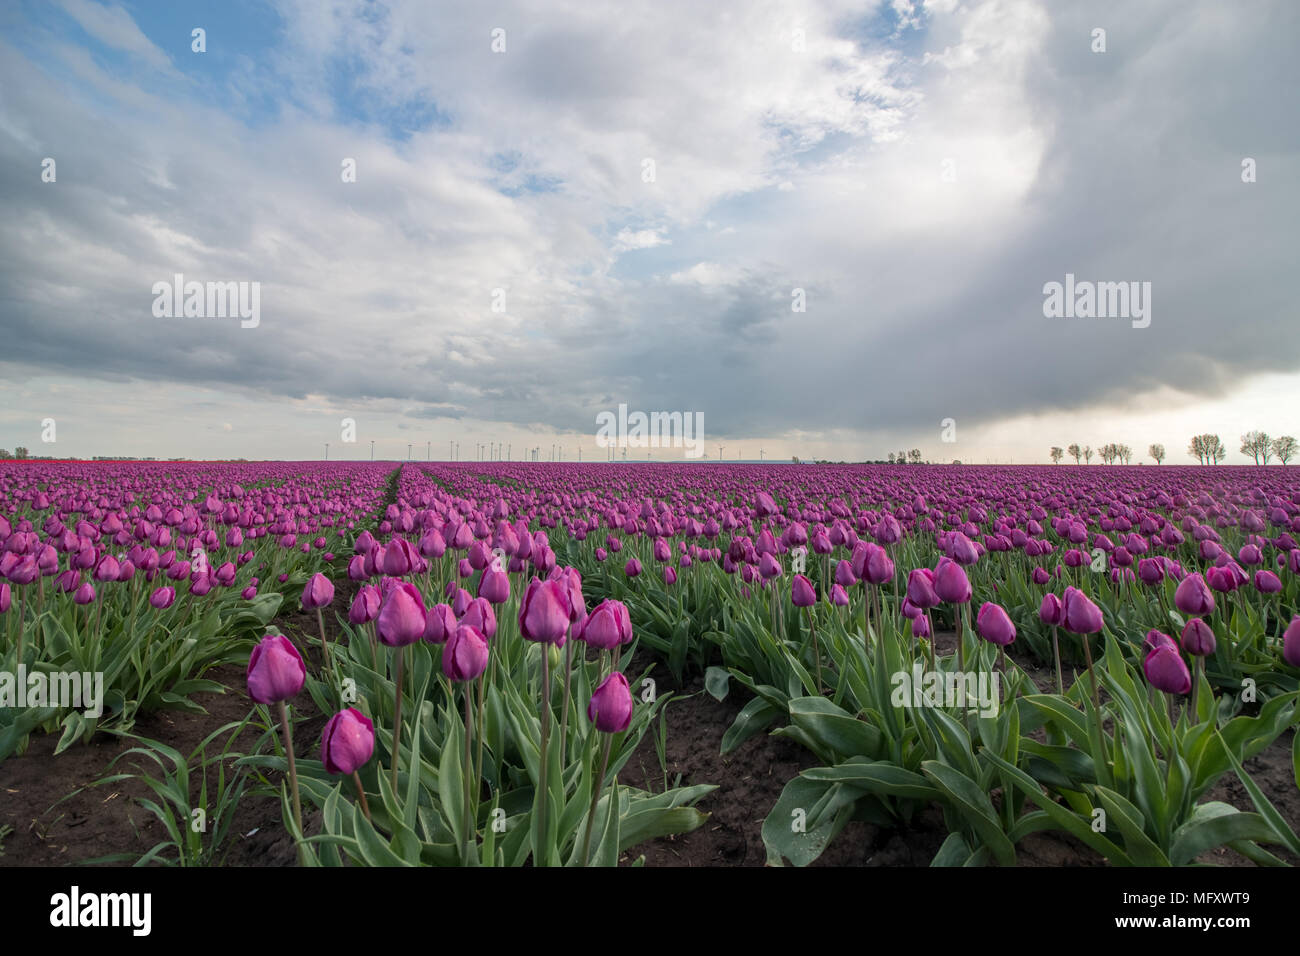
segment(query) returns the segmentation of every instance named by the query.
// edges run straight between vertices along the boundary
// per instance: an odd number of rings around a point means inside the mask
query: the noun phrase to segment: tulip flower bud
[[[1064,607],[1065,615],[1063,623],[1066,629],[1076,634],[1089,634],[1101,631],[1104,623],[1102,612],[1082,591],[1068,586],[1065,593]]]
[[[1195,656],[1207,656],[1214,653],[1216,646],[1215,636],[1211,628],[1201,618],[1192,618],[1186,624],[1181,635],[1181,643],[1182,649]]]
[[[526,640],[551,644],[559,644],[566,634],[570,621],[570,607],[567,588],[562,581],[533,579],[528,585],[519,612],[519,632]]]
[[[815,605],[817,600],[815,590],[808,578],[801,574],[795,574],[792,581],[791,600],[795,607],[810,607]]]
[[[442,665],[443,672],[450,680],[462,682],[472,680],[480,676],[486,668],[489,656],[488,642],[484,635],[474,627],[461,624],[448,640],[443,650]]]
[[[909,573],[907,585],[907,598],[914,606],[923,610],[936,606],[940,600],[934,588],[933,573],[929,568],[914,569]]]
[[[326,607],[332,602],[334,595],[334,586],[324,574],[318,572],[311,577],[304,588],[301,597],[301,602],[304,609],[316,609]]]
[[[258,703],[269,704],[289,700],[302,690],[306,677],[305,665],[297,650],[287,637],[278,635],[265,635],[251,653],[247,673],[247,681],[250,697]]]
[[[944,603],[966,603],[971,600],[972,590],[968,577],[960,564],[954,560],[942,561],[935,571],[933,580],[935,595]]]
[[[1284,632],[1282,645],[1282,655],[1284,660],[1293,667],[1300,668],[1300,615],[1296,615]]]
[[[384,600],[379,613],[376,626],[379,640],[387,646],[398,647],[409,645],[421,639],[424,633],[426,622],[426,613],[421,596],[416,588],[408,582],[400,582],[391,588]]]
[[[1200,573],[1186,575],[1175,590],[1175,605],[1182,612],[1189,615],[1207,615],[1213,613],[1215,606],[1215,600],[1209,587]]]
[[[456,630],[457,622],[451,606],[445,603],[439,603],[428,610],[423,640],[433,644],[444,644]]]
[[[1014,642],[1016,635],[1016,630],[1013,623],[1003,608],[997,604],[986,602],[981,606],[976,619],[976,629],[980,636],[991,643],[1004,646]]]
[[[326,725],[322,736],[321,759],[326,771],[331,774],[351,775],[366,764],[373,754],[375,739],[373,722],[357,709],[349,707],[333,716]]]
[[[587,709],[588,717],[600,732],[615,733],[626,730],[630,723],[633,710],[633,701],[628,682],[625,676],[619,671],[613,671],[593,692]]]
[[[149,599],[151,605],[156,609],[165,609],[171,606],[175,598],[175,590],[171,587],[161,587],[152,592]]]
[[[1174,646],[1161,644],[1148,653],[1143,664],[1144,673],[1149,683],[1157,689],[1173,694],[1185,694],[1191,691],[1191,677],[1186,664]]]

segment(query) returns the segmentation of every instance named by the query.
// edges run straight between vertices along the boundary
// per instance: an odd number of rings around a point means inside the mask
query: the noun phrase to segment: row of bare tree
[[[1255,430],[1241,436],[1241,452],[1252,457],[1257,465],[1267,465],[1275,457],[1285,466],[1300,450],[1300,443],[1292,436],[1271,437],[1263,431]],[[1109,443],[1094,451],[1090,446],[1081,446],[1075,442],[1064,449],[1054,445],[1050,451],[1050,459],[1057,465],[1067,453],[1078,465],[1081,461],[1090,464],[1094,454],[1106,464],[1130,464],[1133,450],[1125,444]],[[1209,433],[1193,436],[1188,447],[1188,456],[1196,458],[1200,464],[1218,464],[1226,459],[1228,452],[1219,436]],[[1148,454],[1159,466],[1167,456],[1165,447],[1157,442],[1148,447]]]

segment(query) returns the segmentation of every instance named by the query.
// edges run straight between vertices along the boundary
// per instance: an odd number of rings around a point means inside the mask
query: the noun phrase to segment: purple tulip
[[[566,586],[560,581],[534,578],[529,583],[519,610],[519,633],[527,640],[542,643],[561,644],[569,627],[571,610]]]
[[[355,708],[350,707],[333,716],[326,725],[322,736],[321,759],[326,771],[331,774],[351,775],[368,762],[373,754],[375,741],[374,727],[372,721]]]
[[[991,643],[1003,646],[1008,645],[1014,641],[1016,636],[1016,630],[1013,623],[1003,608],[995,603],[985,602],[980,607],[976,620],[976,629],[980,636]]]
[[[791,601],[797,607],[810,607],[816,604],[816,592],[808,578],[801,574],[795,574],[792,583]]]
[[[907,584],[907,598],[914,606],[924,610],[937,606],[940,600],[935,590],[932,571],[926,567],[912,570],[909,574]]]
[[[1211,628],[1201,618],[1190,618],[1184,628],[1181,635],[1181,647],[1188,653],[1195,656],[1207,656],[1214,653],[1216,646],[1215,636]]]
[[[1198,572],[1186,576],[1179,584],[1175,592],[1175,606],[1185,614],[1201,616],[1212,614],[1215,609],[1215,599],[1205,579]]]
[[[607,650],[632,642],[633,636],[628,609],[621,601],[606,599],[594,609],[585,621],[576,636],[580,640],[592,647]]]
[[[1151,686],[1168,693],[1183,694],[1190,692],[1192,684],[1188,667],[1175,647],[1169,645],[1161,644],[1149,652],[1143,662],[1144,673]]]
[[[313,609],[324,608],[332,602],[334,595],[334,586],[324,574],[318,572],[311,577],[304,588],[301,597],[301,603],[304,609]]]
[[[1088,634],[1100,632],[1104,622],[1101,610],[1081,591],[1072,587],[1067,587],[1064,601],[1065,617],[1063,622],[1066,629],[1076,634]]]
[[[965,571],[960,564],[953,560],[941,561],[934,573],[934,590],[937,597],[945,603],[968,603],[972,596],[972,589]]]
[[[489,648],[487,639],[476,627],[461,624],[450,637],[443,648],[442,665],[443,672],[450,680],[461,682],[473,680],[479,677],[486,669],[489,657]]]
[[[588,717],[600,732],[615,733],[625,731],[630,724],[633,710],[633,701],[628,682],[625,676],[619,671],[613,671],[593,692],[587,709]]]
[[[497,630],[497,620],[491,603],[482,597],[473,599],[459,621],[460,626],[467,626],[475,628],[489,643],[494,637]],[[429,629],[426,623],[426,636]]]
[[[1300,668],[1300,615],[1296,615],[1283,633],[1282,654],[1284,660],[1293,667]]]
[[[457,620],[450,605],[445,603],[438,603],[428,610],[423,638],[426,642],[434,644],[444,644],[456,630]]]
[[[251,653],[247,673],[247,681],[250,697],[258,703],[269,704],[289,700],[302,690],[306,677],[305,665],[297,650],[287,637],[278,635],[265,635]]]
[[[382,604],[376,623],[378,640],[388,646],[403,647],[420,640],[424,633],[426,621],[426,612],[420,592],[410,582],[399,582],[389,591]]]

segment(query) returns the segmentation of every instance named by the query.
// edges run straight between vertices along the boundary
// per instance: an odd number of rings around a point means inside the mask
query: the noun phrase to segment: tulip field
[[[96,835],[59,860],[123,865],[540,866],[869,863],[929,865],[1291,866],[1300,860],[1300,482],[1290,467],[953,466],[310,462],[15,462],[0,463],[0,863],[52,863],[69,825],[87,818]],[[733,858],[710,851],[725,830],[739,847]]]

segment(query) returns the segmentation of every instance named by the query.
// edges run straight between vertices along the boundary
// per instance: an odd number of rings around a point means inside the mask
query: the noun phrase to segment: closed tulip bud
[[[495,636],[497,629],[497,620],[491,603],[482,597],[473,599],[460,619],[460,625],[474,627],[490,642]],[[428,627],[426,622],[426,635],[428,632]]]
[[[1243,565],[1254,566],[1263,563],[1263,555],[1259,547],[1253,544],[1246,544],[1238,551],[1238,559]]]
[[[634,578],[638,576],[642,570],[641,562],[636,557],[629,559],[625,566],[625,576]]]
[[[473,599],[473,597],[466,589],[457,587],[452,595],[451,608],[458,618],[465,613]]]
[[[212,588],[211,580],[206,574],[195,578],[190,583],[189,594],[199,597],[204,596],[210,592]]]
[[[1041,567],[1035,567],[1032,573],[1032,580],[1035,585],[1040,586],[1046,585],[1050,580],[1050,575],[1047,570]]]
[[[87,605],[93,602],[96,597],[96,592],[93,586],[90,582],[85,582],[75,591],[73,600],[77,605]]]
[[[829,598],[832,604],[836,606],[847,606],[850,602],[848,594],[844,587],[837,583],[831,587]]]
[[[304,685],[306,677],[305,665],[297,650],[287,637],[278,635],[265,635],[251,653],[247,673],[247,681],[250,697],[258,703],[269,704],[288,700],[300,692]]]
[[[633,638],[629,611],[622,602],[607,598],[599,604],[586,619],[577,633],[577,638],[592,647],[607,650],[611,650],[620,645],[630,643]]]
[[[931,632],[928,618],[923,614],[919,614],[912,619],[912,630],[913,636],[920,638],[929,637]]]
[[[671,560],[671,555],[668,543],[664,538],[656,538],[653,547],[653,554],[656,561],[665,562]]]
[[[915,606],[924,610],[936,606],[940,600],[935,590],[933,576],[933,572],[927,568],[914,569],[909,573],[907,585],[907,598]]]
[[[365,582],[370,576],[366,566],[366,556],[359,554],[352,557],[349,562],[348,569],[348,575],[349,579],[355,582]]]
[[[976,628],[981,638],[998,645],[1004,646],[1014,642],[1016,635],[1016,630],[1013,623],[1003,608],[997,604],[986,602],[981,606],[976,619]]]
[[[373,722],[358,710],[350,707],[334,715],[326,725],[322,736],[321,759],[326,771],[331,774],[351,775],[368,762],[373,754],[375,739]]]
[[[445,603],[439,603],[429,609],[426,618],[426,625],[423,638],[426,642],[434,644],[444,644],[455,631],[458,623],[450,605]]]
[[[1300,668],[1300,614],[1294,618],[1284,632],[1282,645],[1282,655],[1284,660],[1293,667]]]
[[[305,586],[301,596],[301,602],[304,609],[316,609],[326,607],[332,602],[334,595],[334,586],[323,573],[318,572],[311,577]]]
[[[1080,590],[1068,586],[1065,593],[1064,607],[1065,611],[1064,625],[1071,633],[1088,634],[1100,632],[1104,622],[1101,610]]]
[[[1138,561],[1138,578],[1146,585],[1153,586],[1162,582],[1165,576],[1163,564],[1157,558],[1143,558]]]
[[[1176,650],[1179,647],[1172,637],[1159,631],[1153,629],[1148,631],[1143,646],[1145,652],[1149,652],[1162,645],[1166,645]]]
[[[615,733],[625,731],[630,723],[633,710],[633,701],[628,682],[625,676],[619,671],[613,671],[594,691],[590,700],[587,711],[589,719],[599,731],[606,733]]]
[[[1207,656],[1214,653],[1216,646],[1215,636],[1211,628],[1201,618],[1192,618],[1186,624],[1181,635],[1182,649],[1195,656]]]
[[[424,633],[426,621],[426,612],[419,591],[410,583],[400,582],[390,590],[384,600],[379,613],[376,626],[379,640],[387,646],[402,647],[420,640]]]
[[[10,586],[6,583],[0,581],[0,613],[7,613],[12,604],[12,595]]]
[[[1277,593],[1282,590],[1282,583],[1277,575],[1270,571],[1263,569],[1256,571],[1253,580],[1254,586],[1259,592],[1267,594]]]
[[[1175,647],[1162,644],[1149,652],[1144,660],[1143,667],[1144,673],[1151,686],[1168,693],[1185,694],[1191,690],[1191,677],[1187,666]]]
[[[473,680],[480,676],[486,668],[489,656],[488,642],[484,635],[475,627],[461,624],[447,641],[443,651],[442,662],[443,673],[451,680],[461,682]]]
[[[858,579],[853,570],[852,564],[850,560],[842,559],[837,564],[834,579],[836,584],[846,588],[854,586]]]
[[[1040,603],[1039,616],[1041,621],[1050,626],[1057,626],[1064,623],[1065,611],[1063,603],[1055,593],[1046,593]]]
[[[563,583],[555,580],[542,580],[534,577],[529,583],[519,610],[519,632],[525,639],[539,643],[558,644],[565,638],[570,621],[570,609],[567,589]]]
[[[934,591],[941,601],[948,603],[966,603],[971,600],[972,592],[968,577],[961,565],[954,560],[940,563],[934,574]]]
[[[503,604],[508,600],[510,593],[510,587],[508,575],[505,571],[489,567],[484,570],[480,579],[478,590],[478,596],[494,604]]]
[[[1185,614],[1198,616],[1211,614],[1215,609],[1215,600],[1209,587],[1200,573],[1186,575],[1175,590],[1175,606]]]
[[[257,594],[256,585],[251,585],[247,587],[241,592],[241,598],[250,602]]]
[[[665,585],[670,586],[674,585],[677,580],[676,570],[670,565],[666,565],[663,569],[663,574]]]
[[[75,570],[69,569],[58,576],[55,581],[55,586],[61,593],[74,593],[80,584],[80,574]]]
[[[372,585],[365,585],[357,593],[349,609],[348,616],[349,621],[357,626],[374,620],[378,614],[381,603],[381,597],[378,588]]]
[[[808,578],[801,574],[795,574],[792,581],[791,600],[795,607],[810,607],[816,604],[816,592]]]
[[[116,580],[120,583],[129,582],[134,576],[137,569],[133,562],[129,559],[123,559],[119,564],[119,572]]]
[[[869,545],[864,564],[864,574],[860,576],[866,583],[877,586],[893,580],[895,572],[895,567],[886,550],[878,545]]]
[[[781,576],[783,572],[780,563],[771,552],[762,552],[760,558],[758,569],[760,575],[766,580],[770,580]]]

